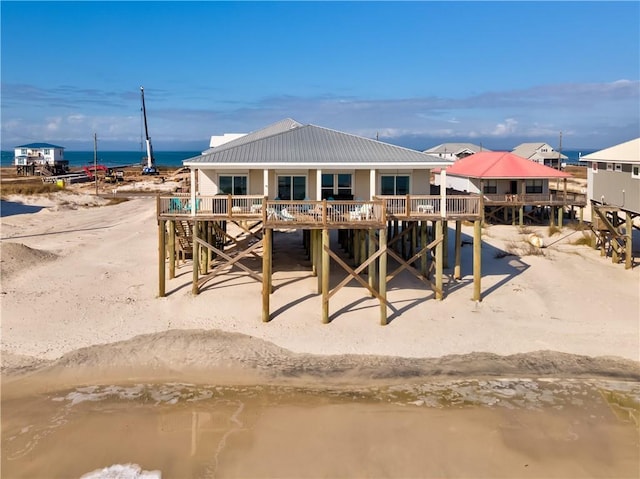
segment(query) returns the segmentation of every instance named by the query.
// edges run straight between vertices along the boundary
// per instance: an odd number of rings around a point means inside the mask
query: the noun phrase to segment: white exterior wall
[[[16,147],[14,150],[14,165],[26,165],[27,163],[46,164],[52,165],[56,163],[64,160],[64,149],[60,148],[26,148]],[[18,159],[18,157],[25,157],[23,156],[29,157],[26,159]],[[26,149],[26,153],[22,152]]]
[[[430,170],[424,170],[414,170],[411,174],[411,182],[410,186],[411,190],[411,194],[418,195],[429,195],[431,190],[430,179]]]

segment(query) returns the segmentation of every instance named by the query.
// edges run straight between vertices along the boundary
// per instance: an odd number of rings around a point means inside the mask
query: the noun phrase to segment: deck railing
[[[441,196],[425,195],[379,196],[371,200],[340,201],[324,200],[320,201],[302,200],[270,200],[262,196],[254,195],[235,195],[197,196],[193,205],[189,194],[174,194],[170,196],[158,196],[158,215],[193,217],[204,217],[216,219],[261,219],[269,226],[306,226],[321,225],[343,226],[351,223],[376,225],[386,222],[388,218],[435,219],[443,217],[469,217],[480,216],[480,199],[479,195],[447,196],[444,204]]]
[[[387,212],[389,216],[417,218],[424,217],[441,217],[444,215],[449,217],[462,216],[480,216],[480,196],[474,195],[446,196],[445,204],[442,201],[442,196],[437,195],[416,195],[386,196],[376,196],[375,198],[385,202]]]
[[[495,204],[513,203],[530,205],[543,204],[567,205],[571,204],[575,205],[586,204],[586,195],[579,193],[571,192],[561,193],[533,194],[484,194],[485,205]]]

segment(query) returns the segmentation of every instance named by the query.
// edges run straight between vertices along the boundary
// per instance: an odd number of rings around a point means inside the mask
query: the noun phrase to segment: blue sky
[[[21,2],[1,1],[1,147],[6,150],[27,142],[48,141],[73,150],[92,150],[95,131],[101,150],[138,150],[141,142],[140,86],[144,86],[150,134],[155,150],[206,150],[211,135],[252,131],[287,117],[297,120],[418,149],[452,141],[468,141],[495,149],[509,149],[524,141],[546,142],[557,148],[561,131],[564,149],[604,148],[640,135],[640,2],[153,2],[99,1],[78,2]]]

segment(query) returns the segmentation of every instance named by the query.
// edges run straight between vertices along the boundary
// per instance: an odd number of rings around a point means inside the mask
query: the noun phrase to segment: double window
[[[336,197],[340,197],[344,198],[352,195],[352,175],[347,173],[335,174],[324,174],[323,172],[321,179],[322,199],[326,199]]]
[[[497,194],[497,180],[486,180],[483,189],[483,193],[486,194]]]
[[[409,175],[381,175],[381,186],[380,195],[406,195],[410,193],[410,188]]]
[[[219,193],[225,194],[238,195],[247,195],[247,176],[241,175],[237,175],[233,176],[229,175],[219,175]]]
[[[541,194],[543,191],[543,180],[541,179],[536,179],[532,180],[526,180],[525,191],[528,194]]]
[[[278,175],[278,199],[283,200],[304,200],[306,197],[306,176],[282,175]]]

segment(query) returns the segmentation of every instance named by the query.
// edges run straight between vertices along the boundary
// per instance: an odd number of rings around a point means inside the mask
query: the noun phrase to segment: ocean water
[[[140,165],[145,154],[139,151],[99,151],[97,155],[99,164],[109,167],[120,167],[132,165]],[[156,164],[161,167],[181,167],[183,160],[199,155],[201,151],[154,151],[156,159]],[[80,167],[88,164],[92,165],[94,161],[94,155],[93,151],[65,151],[65,159],[69,161],[70,167]],[[568,157],[567,164],[579,164],[579,160],[580,154],[585,155],[598,150],[588,149],[590,150],[571,150],[563,151],[563,154]],[[14,156],[14,151],[1,151],[1,157],[0,166],[5,167],[13,166]]]
[[[110,167],[136,166],[140,165],[145,153],[138,151],[98,151],[97,155],[98,163],[105,166]],[[178,167],[182,166],[182,161],[201,154],[201,151],[154,151],[157,166],[164,167]],[[94,164],[94,151],[65,151],[64,156],[71,168]],[[1,151],[0,167],[8,167],[13,166],[14,158],[14,151]]]

